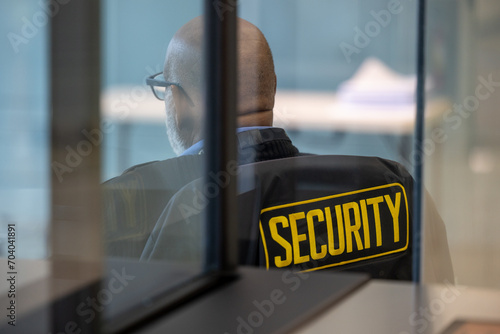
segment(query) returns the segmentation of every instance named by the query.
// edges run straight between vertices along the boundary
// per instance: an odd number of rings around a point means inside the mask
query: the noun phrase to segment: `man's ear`
[[[193,144],[197,137],[196,128],[197,121],[196,117],[196,113],[193,106],[190,104],[188,99],[179,87],[172,85],[171,87],[172,91],[172,95],[175,111],[175,118],[177,127],[182,137],[186,139],[189,145]]]
[[[275,73],[274,75],[274,95],[276,94],[277,90],[277,77]]]
[[[176,113],[176,121],[178,129],[184,130],[186,126],[186,121],[192,124],[193,111],[186,97],[178,86],[172,85],[171,87],[173,100]]]

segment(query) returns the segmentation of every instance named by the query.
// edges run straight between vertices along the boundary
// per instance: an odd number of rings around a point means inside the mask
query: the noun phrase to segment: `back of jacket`
[[[291,268],[302,271],[329,270],[349,270],[366,272],[375,278],[410,280],[412,276],[412,179],[408,172],[398,163],[374,157],[340,156],[316,156],[311,155],[261,162],[240,166],[238,173],[238,222],[240,264],[274,268]],[[204,185],[202,178],[188,184],[172,197],[162,213],[150,237],[142,255],[142,260],[159,260],[163,259],[202,262],[204,249],[203,203]]]
[[[239,176],[239,196],[240,259],[242,263],[263,266],[267,268],[293,268],[303,271],[330,270],[348,270],[368,272],[374,278],[410,280],[412,276],[412,241],[411,234],[412,224],[413,182],[408,172],[398,163],[380,158],[352,156],[306,156],[241,166]]]

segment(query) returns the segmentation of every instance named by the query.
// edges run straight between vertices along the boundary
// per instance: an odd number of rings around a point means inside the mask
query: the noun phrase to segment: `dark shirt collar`
[[[180,156],[191,155],[197,155],[202,153],[203,151],[203,147],[204,141],[200,140],[184,151]],[[241,127],[237,129],[237,133],[245,132],[246,131],[264,129],[271,128],[273,127],[267,126],[253,126],[249,127]]]

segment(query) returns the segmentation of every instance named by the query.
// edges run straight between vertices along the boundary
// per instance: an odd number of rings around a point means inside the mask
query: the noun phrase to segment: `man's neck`
[[[203,140],[200,140],[184,151],[180,156],[189,155],[196,155],[201,153],[203,148]],[[273,126],[249,126],[247,127],[243,127],[237,128],[237,133],[240,133],[246,131],[254,130],[271,128]]]

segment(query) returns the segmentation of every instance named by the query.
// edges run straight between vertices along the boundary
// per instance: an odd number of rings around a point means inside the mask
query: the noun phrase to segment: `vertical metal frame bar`
[[[415,167],[414,173],[413,220],[412,241],[413,245],[413,263],[412,274],[414,282],[419,283],[421,279],[421,263],[422,221],[423,217],[422,213],[423,207],[422,203],[423,199],[423,176],[424,154],[422,145],[425,127],[425,56],[426,50],[425,46],[426,30],[426,0],[419,0],[418,6],[417,35],[417,77],[416,100],[416,110],[414,152],[419,155]]]
[[[100,67],[100,0],[87,0],[85,1],[59,1],[59,10],[51,19],[50,34],[51,116],[51,202],[51,223],[50,234],[51,238],[52,290],[53,294],[58,288],[58,280],[75,281],[75,288],[87,287],[80,295],[71,295],[63,307],[53,305],[52,328],[54,332],[64,331],[70,319],[83,320],[83,317],[75,317],[77,306],[86,298],[95,296],[99,287],[96,283],[102,277],[102,236],[100,220],[100,145],[103,140],[99,125]],[[77,325],[85,332],[98,333],[100,325],[98,314],[96,318],[88,325],[83,321]]]
[[[237,25],[236,21],[237,5],[235,0],[205,0],[205,61],[204,65],[205,73],[205,100],[206,104],[205,141],[206,163],[206,182],[215,185],[213,175],[223,174],[230,177],[229,186],[218,186],[218,195],[208,200],[206,221],[208,249],[205,262],[208,270],[216,269],[225,272],[230,272],[236,269],[238,261],[237,249],[238,241],[236,214],[236,177],[227,171],[231,163],[236,163],[236,100],[237,66],[236,47]]]

